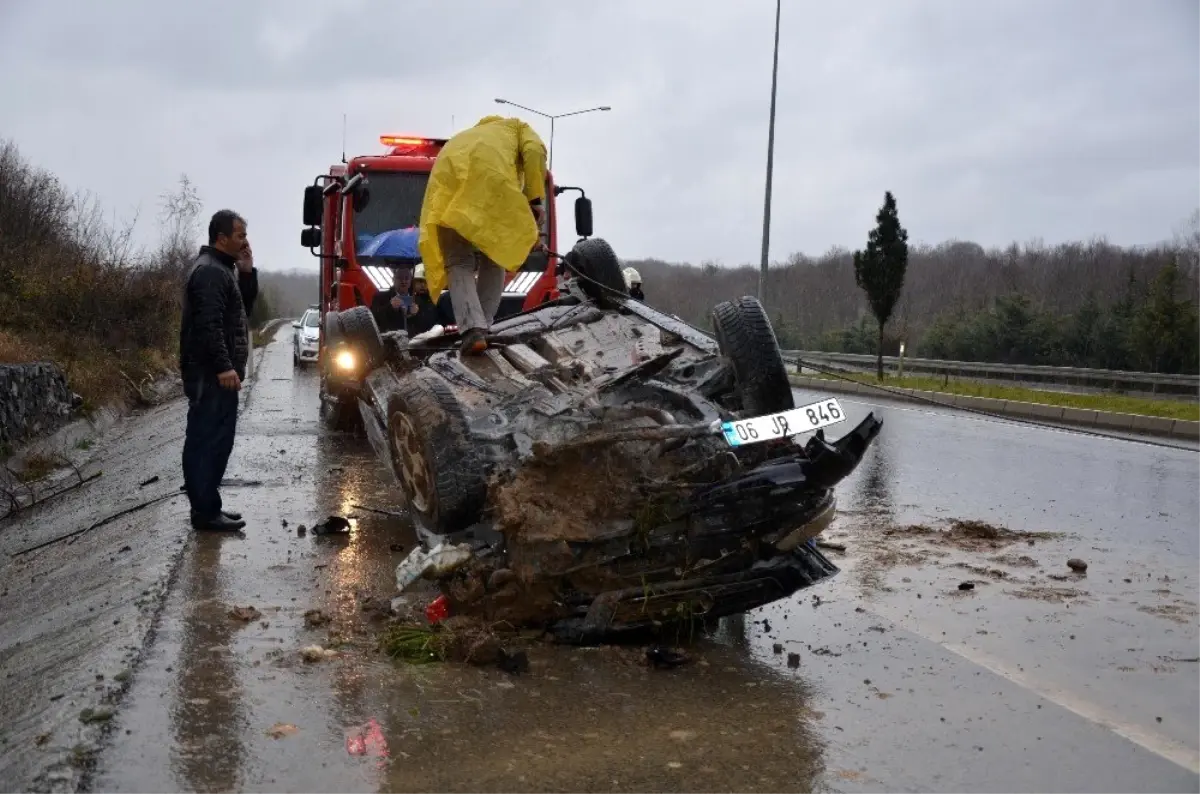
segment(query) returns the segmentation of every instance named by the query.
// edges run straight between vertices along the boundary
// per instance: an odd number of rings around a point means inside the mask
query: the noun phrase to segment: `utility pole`
[[[765,305],[765,291],[768,267],[773,169],[773,158],[776,106],[781,0],[777,0],[776,12],[769,126],[762,241],[758,296],[759,302]]]

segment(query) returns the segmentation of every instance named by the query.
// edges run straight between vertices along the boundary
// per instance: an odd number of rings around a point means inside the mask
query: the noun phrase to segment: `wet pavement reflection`
[[[1197,525],[1195,460],[1155,451],[1097,447],[1096,440],[887,408],[887,423],[875,451],[838,493],[842,514],[831,533],[845,538],[844,573],[829,584],[723,625],[717,635],[690,648],[691,665],[660,671],[642,664],[642,649],[534,647],[524,676],[458,665],[398,666],[376,651],[374,635],[394,588],[393,570],[416,542],[406,519],[364,509],[402,512],[394,486],[363,440],[326,431],[317,424],[316,374],[292,371],[287,330],[266,351],[243,416],[229,476],[260,483],[226,495],[250,523],[245,537],[194,537],[164,611],[155,645],[138,670],[93,783],[98,790],[576,791],[1043,790],[1194,790],[1200,781],[1183,756],[1196,745],[1196,669],[1177,662],[1172,673],[1122,673],[1114,662],[1136,644],[1138,659],[1196,649],[1196,628],[1137,610],[1156,577],[1170,574],[1172,591],[1195,603],[1197,543],[1183,536]],[[969,598],[949,594],[970,573],[945,557],[906,567],[854,547],[879,527],[954,517],[983,519],[1015,528],[1070,531],[1078,540],[1047,541],[1036,549],[1047,570],[1057,572],[1068,553],[1089,555],[1088,604],[1005,597],[1006,583],[980,585]],[[345,536],[315,536],[311,527],[330,514],[352,518]],[[311,663],[300,656],[308,645],[337,654]],[[236,620],[229,610],[253,606],[260,616]],[[1120,726],[1099,724],[1112,711],[1124,715]],[[867,409],[847,402],[853,422]]]

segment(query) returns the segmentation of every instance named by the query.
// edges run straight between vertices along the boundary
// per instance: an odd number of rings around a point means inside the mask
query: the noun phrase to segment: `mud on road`
[[[244,537],[193,536],[178,489],[184,407],[178,401],[123,423],[96,441],[88,468],[104,476],[18,519],[0,523],[0,789],[425,791],[430,790],[957,790],[1197,791],[1197,777],[1196,460],[1048,430],[1017,437],[1009,427],[891,407],[875,449],[838,493],[843,512],[829,534],[847,550],[831,553],[844,570],[833,582],[722,625],[719,633],[686,649],[691,662],[672,670],[647,666],[643,649],[576,649],[534,643],[527,673],[452,664],[396,665],[376,649],[396,565],[415,544],[398,497],[364,441],[318,427],[315,374],[292,369],[287,328],[266,349],[245,398],[225,499],[249,521]],[[164,500],[77,537],[16,558],[12,554],[157,496]],[[349,517],[349,533],[325,536],[311,529],[330,514]],[[1066,567],[1069,556],[1088,560],[1083,578]],[[1051,598],[1019,597],[1029,587],[1058,594]]]

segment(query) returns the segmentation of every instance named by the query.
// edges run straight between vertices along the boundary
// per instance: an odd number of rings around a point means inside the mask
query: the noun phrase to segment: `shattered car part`
[[[797,407],[775,336],[763,308],[750,296],[722,303],[713,310],[714,338],[625,294],[618,260],[606,242],[589,238],[564,258],[571,275],[560,298],[494,324],[481,355],[460,355],[457,331],[416,341],[401,333],[379,335],[365,306],[341,313],[362,315],[336,325],[355,331],[340,339],[369,364],[357,391],[365,431],[379,458],[396,475],[427,552],[414,554],[396,572],[400,590],[427,573],[438,581],[454,615],[473,614],[492,620],[546,628],[564,642],[592,642],[737,614],[791,595],[838,572],[812,542],[836,514],[833,488],[856,467],[883,425],[872,413],[835,442],[825,438],[827,427],[846,420],[836,399]],[[472,553],[436,573],[427,566],[432,554],[466,546]]]
[[[470,546],[465,544],[449,545],[441,543],[428,551],[419,548],[412,551],[406,559],[397,566],[395,574],[397,591],[403,592],[414,582],[424,577],[436,578],[447,575],[471,560],[473,552]]]

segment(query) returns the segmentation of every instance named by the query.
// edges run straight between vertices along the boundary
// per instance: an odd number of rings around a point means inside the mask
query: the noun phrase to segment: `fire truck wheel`
[[[619,260],[612,248],[606,241],[600,238],[591,238],[578,243],[566,256],[567,265],[580,277],[580,284],[585,293],[603,308],[614,308],[618,303],[619,298],[628,296],[628,289],[625,283]]]
[[[388,403],[388,437],[394,470],[411,508],[433,533],[446,534],[464,529],[479,520],[487,494],[487,473],[478,450],[472,442],[465,413],[450,387],[441,377],[426,369],[419,369],[401,378]]]
[[[719,303],[712,311],[714,330],[722,354],[730,359],[734,370],[737,392],[741,399],[743,411],[749,416],[788,410],[795,407],[789,379],[777,340],[765,311],[755,298],[746,296],[733,301]]]
[[[385,348],[375,319],[369,308],[364,306],[357,306],[338,313],[338,319],[342,332],[342,339],[364,356],[367,369],[377,365],[385,359]]]

